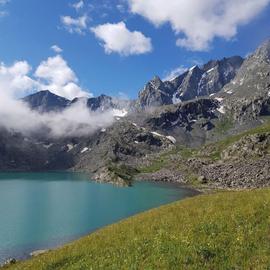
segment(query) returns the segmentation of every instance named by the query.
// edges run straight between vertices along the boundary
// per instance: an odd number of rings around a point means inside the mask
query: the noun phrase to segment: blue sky
[[[269,0],[249,0],[258,3],[258,9],[254,11],[254,7],[247,7],[238,19],[231,22],[230,17],[232,12],[241,13],[238,5],[248,5],[248,0],[227,1],[233,4],[229,7],[225,7],[215,15],[214,22],[219,15],[221,20],[216,27],[221,29],[217,31],[213,25],[208,24],[204,27],[204,7],[198,7],[191,21],[182,21],[174,16],[174,12],[170,9],[163,11],[167,14],[154,15],[163,10],[162,3],[169,5],[170,1],[159,0],[155,2],[149,0],[149,6],[140,0],[94,0],[83,0],[84,6],[76,9],[73,5],[81,2],[76,0],[12,0],[8,1],[0,0],[0,62],[2,62],[2,69],[6,70],[19,61],[27,62],[30,69],[24,74],[35,80],[51,80],[48,84],[43,83],[42,87],[46,85],[53,87],[57,84],[54,75],[46,77],[44,68],[35,74],[36,69],[40,66],[42,61],[47,61],[48,57],[54,57],[58,54],[51,49],[51,45],[57,45],[63,50],[60,54],[59,62],[64,66],[63,60],[70,70],[66,72],[68,78],[84,91],[88,91],[96,96],[102,93],[109,95],[118,96],[121,92],[133,99],[148,80],[157,75],[164,79],[173,69],[189,67],[197,63],[204,63],[211,59],[217,59],[227,56],[238,55],[245,56],[256,48],[262,41],[270,36],[269,20],[270,16]],[[117,36],[120,42],[112,45],[106,52],[103,45],[116,37],[109,35],[110,27],[121,22],[126,27],[121,33],[126,30],[127,37],[134,38],[134,31],[141,32],[137,39],[142,39],[136,47],[123,37],[126,47],[121,44],[121,36]],[[75,20],[83,16],[87,19],[75,28]],[[186,0],[171,0],[177,7]],[[225,0],[207,0],[214,5]],[[176,39],[186,39],[178,47],[176,44]],[[187,5],[182,8],[188,13],[192,7]],[[109,24],[98,32],[97,27],[105,24]],[[198,24],[194,23],[197,17],[201,16]],[[232,7],[236,2],[234,12]],[[191,0],[195,3],[199,0]],[[151,8],[155,14],[151,14]]]

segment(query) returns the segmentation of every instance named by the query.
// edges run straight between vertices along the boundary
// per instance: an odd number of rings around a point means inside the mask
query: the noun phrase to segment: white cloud
[[[38,88],[38,83],[30,77],[31,66],[25,61],[19,61],[12,64],[14,65],[8,66],[3,63],[0,63],[0,91],[4,91],[9,93],[10,95],[15,96],[21,96],[26,94]]]
[[[180,66],[170,71],[165,73],[165,75],[163,79],[163,81],[168,81],[173,79],[187,71],[187,68],[183,66]]]
[[[211,43],[216,37],[228,40],[236,36],[238,27],[248,23],[257,15],[269,4],[270,0],[187,0],[158,0],[128,0],[129,5],[132,12],[141,15],[157,26],[159,26],[165,23],[170,23],[177,36],[178,35],[183,35],[177,39],[176,45],[192,50],[205,50],[209,49]]]
[[[81,0],[77,2],[72,5],[73,8],[76,9],[77,12],[84,7],[84,2],[85,1]]]
[[[65,97],[69,99],[76,97],[90,96],[90,94],[82,89],[78,84],[78,79],[75,74],[73,70],[69,67],[66,61],[59,55],[54,57],[50,57],[45,61],[41,62],[41,63],[35,71],[35,75],[43,89],[47,89],[58,95]]]
[[[54,52],[59,53],[63,52],[63,49],[61,48],[57,45],[53,45],[52,47],[51,45],[51,48]]]
[[[125,26],[127,25],[123,22],[113,24],[109,23],[92,27],[91,30],[95,35],[99,39],[103,42],[103,46],[107,54],[110,54],[114,52],[124,56],[133,55],[137,55],[147,53],[152,51],[152,46],[150,38],[144,36],[141,32],[135,31],[131,31]]]
[[[61,112],[41,113],[31,110],[26,104],[10,95],[11,94],[0,88],[0,126],[5,128],[12,132],[16,131],[28,135],[34,132],[47,132],[48,136],[58,137],[79,136],[84,136],[92,133],[99,129],[107,127],[113,123],[114,119],[113,111],[97,112],[90,112],[84,102],[78,102]]]
[[[12,96],[20,97],[33,92],[41,90],[49,90],[58,95],[71,99],[78,97],[87,97],[93,95],[80,87],[78,83],[79,83],[75,73],[68,65],[66,61],[59,55],[49,58],[45,61],[41,62],[35,72],[33,77],[31,73],[32,69],[30,65],[25,61],[18,61],[13,64],[8,66],[3,63],[0,63],[0,91],[4,91],[9,93]]]
[[[88,19],[89,19],[87,15],[85,15],[75,18],[73,18],[69,16],[61,16],[61,18],[60,18],[63,25],[68,32],[73,33],[84,34],[84,31],[87,27],[87,23]]]
[[[51,90],[58,94],[68,97],[75,97],[79,93],[85,94],[78,85],[76,76],[73,71],[69,68],[65,60],[60,56],[56,56],[41,63],[35,73],[38,78],[44,80],[41,81],[31,78],[31,66],[25,61],[18,61],[9,66],[0,62],[0,126],[12,131],[21,132],[26,135],[36,132],[46,131],[48,135],[57,137],[61,136],[76,136],[87,135],[99,129],[107,127],[113,123],[114,119],[113,111],[99,112],[90,112],[85,103],[78,102],[62,112],[40,113],[32,110],[18,98],[36,90],[47,89]]]

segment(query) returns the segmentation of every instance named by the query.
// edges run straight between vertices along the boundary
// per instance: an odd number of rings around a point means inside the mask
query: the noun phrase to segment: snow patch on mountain
[[[222,106],[217,109],[219,113],[220,112],[221,114],[225,114],[225,108],[226,107]]]
[[[215,70],[214,69],[214,68],[212,68],[210,69],[205,72],[210,73]]]
[[[169,140],[174,144],[177,142],[175,138],[172,136],[167,136],[165,137]]]
[[[70,152],[73,148],[74,150],[74,145],[72,144],[67,144],[68,151],[66,152]]]
[[[165,136],[161,134],[156,132],[150,132],[154,135],[159,137],[163,137]]]
[[[113,115],[116,117],[125,117],[128,113],[129,112],[125,109],[120,110],[118,109],[113,109]]]
[[[84,153],[88,151],[89,149],[90,148],[86,147],[82,149],[81,152],[82,153]]]
[[[181,99],[177,97],[177,93],[175,93],[172,98],[172,100],[173,104],[177,104],[182,102],[182,100]]]

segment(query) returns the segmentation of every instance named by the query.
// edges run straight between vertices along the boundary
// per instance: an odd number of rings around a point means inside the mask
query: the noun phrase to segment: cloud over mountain
[[[26,94],[40,90],[48,89],[52,92],[68,99],[72,99],[76,97],[88,97],[93,95],[79,86],[79,81],[74,71],[70,67],[66,61],[61,55],[57,55],[53,57],[50,57],[46,60],[41,62],[33,74],[32,73],[32,68],[27,61],[18,61],[9,66],[4,63],[0,63],[0,91],[6,91],[10,93],[14,96],[20,97]]]
[[[66,61],[59,55],[53,57],[49,57],[46,61],[42,61],[35,72],[35,77],[38,79],[41,89],[50,89],[54,93],[61,96],[65,97],[69,99],[73,99],[75,97],[79,97],[90,96],[90,94],[82,89],[78,84],[78,79],[75,74],[73,70],[69,67]]]
[[[34,79],[30,77],[31,66],[25,61],[18,61],[13,64],[14,65],[8,66],[3,63],[4,62],[0,63],[0,91],[5,91],[10,93],[11,95],[18,96],[26,94],[38,88],[38,84]]]

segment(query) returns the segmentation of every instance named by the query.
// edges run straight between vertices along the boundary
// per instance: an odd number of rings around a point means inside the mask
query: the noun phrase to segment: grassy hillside
[[[108,227],[55,251],[50,252],[25,262],[16,264],[7,269],[29,270],[84,269],[221,269],[270,269],[270,189],[235,192],[223,192],[212,195],[204,195],[192,198],[153,210],[128,219],[117,224]]]

